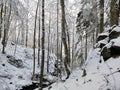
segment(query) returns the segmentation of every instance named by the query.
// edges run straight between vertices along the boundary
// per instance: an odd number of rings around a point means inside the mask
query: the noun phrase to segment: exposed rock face
[[[110,50],[111,52],[111,56],[114,57],[120,56],[120,46],[111,46]]]
[[[109,36],[105,35],[99,35],[97,39],[97,42],[101,41],[102,40],[103,40]]]
[[[104,61],[106,61],[110,58],[113,57],[114,58],[120,56],[120,45],[118,41],[120,41],[120,27],[118,26],[114,26],[106,32],[101,34],[100,36],[99,34],[97,41],[96,48],[101,48],[101,56],[103,57]]]
[[[104,43],[100,43],[99,47],[102,48],[106,45]]]
[[[8,63],[9,63],[14,66],[18,68],[22,68],[23,66],[23,61],[21,59],[17,59],[13,56],[8,55],[7,57],[8,59]]]
[[[109,40],[115,39],[116,38],[120,36],[120,32],[116,31],[111,31],[111,33],[109,35]]]
[[[105,61],[111,57],[111,50],[108,48],[106,47],[105,46],[101,52],[101,56],[103,56],[103,58]]]

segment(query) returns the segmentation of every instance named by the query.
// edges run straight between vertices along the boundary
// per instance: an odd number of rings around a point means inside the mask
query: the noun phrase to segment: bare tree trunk
[[[94,30],[96,31],[93,31],[94,37],[93,38],[94,42],[93,45],[96,41],[97,36],[98,38],[98,34],[100,30],[100,28],[98,20],[98,10],[97,5],[98,7],[97,2],[97,0],[93,0],[94,9],[95,15],[96,20],[95,18],[96,22],[95,24],[96,26]]]
[[[42,56],[41,65],[41,69],[40,82],[40,90],[44,89],[43,88],[43,79],[44,69],[44,65],[45,51],[45,45],[44,47],[45,41],[45,21],[44,8],[45,0],[42,0]]]
[[[35,22],[34,27],[34,31],[33,44],[33,78],[31,79],[34,79],[35,71],[35,54],[36,42],[36,28],[37,18],[38,8],[39,4],[39,0],[38,1],[36,10],[35,17]]]
[[[59,0],[57,0],[57,78],[59,73],[58,70],[58,57],[59,55],[58,50],[58,46],[59,40],[58,42],[59,38],[58,32],[59,34],[58,30],[59,30],[58,26],[59,22],[58,23],[59,19],[58,17],[59,17],[58,13],[59,15],[59,6],[58,8],[59,4]]]
[[[2,29],[3,17],[3,2],[1,6],[0,19],[0,40],[2,37]]]
[[[110,26],[117,25],[118,25],[119,19],[119,7],[117,6],[119,6],[117,2],[117,0],[111,0],[110,11]]]
[[[25,28],[23,23],[21,31],[21,45],[24,45],[25,43]]]
[[[70,36],[67,24],[66,20],[65,19],[66,29],[67,33],[66,31],[67,35],[67,39],[68,51],[68,56],[69,54],[68,58],[69,56],[69,62],[70,60],[69,65],[70,66],[71,59],[70,55],[71,57],[70,50],[71,52],[70,45]]]
[[[27,14],[26,27],[26,36],[25,45],[27,48],[28,44],[28,29],[29,27],[28,22],[29,16],[28,18],[29,10],[29,0],[27,0],[27,10],[28,10]]]
[[[67,74],[66,80],[67,78],[68,80],[70,73],[70,71],[68,65],[70,64],[69,53],[67,52],[69,52],[66,39],[65,25],[65,7],[64,0],[61,0],[61,5],[62,17],[61,21],[62,33],[62,41],[64,46],[65,58],[64,63]]]
[[[102,33],[104,30],[104,0],[100,0],[100,31],[98,32]]]
[[[73,70],[73,66],[74,56],[74,33],[75,31],[73,27],[73,31],[72,40],[72,68]]]
[[[42,34],[40,32],[41,28],[40,30],[41,26],[40,21],[40,1],[39,4],[39,25],[38,38],[38,64],[40,67],[40,36],[41,38],[40,34]]]
[[[14,55],[15,56],[17,48],[17,46],[20,34],[20,30],[18,30],[18,33],[16,42],[15,46]]]
[[[5,3],[4,11],[5,9],[4,14],[4,34],[2,42],[3,47],[2,51],[3,55],[5,52],[5,48],[7,44],[8,36],[8,35],[10,24],[11,10],[11,5],[10,3],[9,8],[8,17],[7,14],[7,7]]]
[[[87,31],[86,29],[85,41],[85,61],[87,58]]]
[[[93,30],[92,35],[93,46],[94,48],[95,40],[95,35]]]
[[[120,13],[120,0],[119,1],[119,15]]]
[[[51,22],[51,13],[50,11],[49,20],[49,25],[48,38],[48,48],[47,61],[47,71],[49,74],[49,57],[50,49],[49,51],[50,47],[49,49],[50,39],[50,34]]]

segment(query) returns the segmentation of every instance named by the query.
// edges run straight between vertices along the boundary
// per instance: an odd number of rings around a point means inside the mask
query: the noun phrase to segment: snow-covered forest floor
[[[53,81],[54,83],[43,89],[46,90],[120,90],[120,61],[119,52],[120,40],[119,36],[117,37],[112,37],[111,34],[112,33],[116,32],[119,33],[120,27],[114,27],[113,30],[108,33],[108,31],[105,31],[105,33],[102,33],[101,36],[105,35],[108,36],[104,39],[100,40],[99,39],[97,44],[96,42],[95,48],[92,48],[89,52],[88,57],[83,67],[81,68],[77,68],[73,70],[70,76],[67,80],[61,81],[62,80],[55,81],[58,80],[54,76],[46,74],[46,70],[45,72],[46,76],[49,81]],[[4,54],[0,53],[0,90],[19,90],[23,87],[21,86],[28,86],[32,84],[33,82],[31,79],[32,75],[33,65],[32,53],[34,51],[30,48],[26,48],[23,46],[21,46],[17,45],[17,47],[15,55],[14,54],[14,52],[16,45],[13,44],[15,43],[11,43],[9,42],[6,48],[6,54]],[[111,54],[111,56],[107,57],[106,61],[104,60],[105,56],[101,56],[101,54],[105,48],[105,47],[110,48],[112,48]],[[54,66],[56,58],[54,55],[51,55],[52,58],[53,56],[50,66],[50,72],[54,72]],[[20,61],[16,63],[18,64],[12,63],[11,56],[13,57],[13,55],[15,57],[14,60]],[[39,73],[41,68],[36,65],[36,73]],[[100,47],[99,45],[102,43],[105,43],[104,46]],[[119,51],[113,52],[113,50],[117,50],[117,49],[114,48],[117,47]],[[2,49],[2,45],[0,45],[0,49]],[[46,69],[46,62],[45,64],[45,71]],[[45,62],[47,61],[47,57],[46,57]],[[33,90],[31,89],[25,89],[28,90]],[[47,56],[47,50],[46,52],[46,56]],[[36,60],[36,64],[37,64],[37,59]],[[117,54],[116,56],[114,55]],[[37,58],[37,54],[36,57]]]
[[[53,84],[52,87],[51,86],[43,90],[49,90],[49,88],[52,88],[50,90],[120,90],[120,84],[119,86],[120,82],[120,57],[115,59],[116,58],[111,58],[106,62],[99,63],[99,58],[100,60],[99,53],[99,49],[94,49],[96,50],[91,50],[91,52],[90,52],[88,60],[85,66],[86,70],[86,73],[87,75],[83,77],[83,70],[82,70],[78,68],[73,71],[69,79],[64,82],[60,82],[56,83]]]
[[[34,51],[30,48],[26,48],[23,46],[21,46],[17,45],[16,53],[14,56],[14,53],[16,45],[11,45],[13,44],[9,42],[6,48],[6,54],[2,54],[0,51],[0,90],[18,90],[22,88],[22,86],[26,86],[26,85],[28,86],[32,84],[34,82],[30,79],[32,78],[33,66],[33,60],[32,53]],[[50,67],[50,72],[53,72],[54,71],[54,67],[55,57],[54,55],[50,55],[52,58],[53,56],[52,61]],[[52,76],[45,73],[46,77],[49,81],[54,81],[56,78]],[[36,68],[35,72],[37,75],[40,71],[40,67],[37,66],[37,54],[36,56]],[[14,61],[15,60],[20,62],[16,62],[12,61],[12,57]],[[0,49],[2,49],[2,45],[0,45]],[[45,71],[46,69],[46,62],[45,64]],[[36,50],[37,52],[37,49]],[[14,57],[16,58],[13,58]]]
[[[49,88],[51,88],[50,90],[120,90],[120,55],[120,37],[119,39],[120,27],[118,26],[114,26],[108,29],[103,33],[101,33],[98,37],[97,43],[96,43],[94,48],[89,51],[88,57],[82,69],[80,68],[75,69],[70,76],[70,78],[64,82],[59,82],[55,83],[51,86],[43,90],[49,90]]]

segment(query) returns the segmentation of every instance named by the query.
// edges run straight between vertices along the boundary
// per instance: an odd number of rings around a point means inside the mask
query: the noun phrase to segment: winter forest
[[[120,27],[119,25],[120,21],[119,17],[120,13],[120,0],[0,0],[0,90],[120,90]]]

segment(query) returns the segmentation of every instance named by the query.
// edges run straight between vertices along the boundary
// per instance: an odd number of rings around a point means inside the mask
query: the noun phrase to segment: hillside
[[[41,68],[37,66],[37,55],[36,56],[36,80],[32,80],[33,63],[33,59],[32,54],[33,50],[30,48],[26,48],[23,46],[21,46],[17,45],[17,46],[13,43],[11,43],[9,42],[6,48],[6,54],[2,54],[0,51],[0,87],[1,85],[0,90],[33,90],[33,89],[38,87],[38,85],[35,85],[39,83],[39,77],[37,77],[38,74],[39,76],[40,69]],[[48,74],[47,75],[45,70],[44,78],[48,81],[46,81],[45,80],[44,85],[50,84],[54,82],[56,79],[57,78]],[[54,63],[56,59],[55,59],[56,57],[52,54],[50,55],[52,59],[51,59],[50,72],[54,72]],[[14,51],[16,46],[17,47],[16,52],[15,56],[14,53]],[[27,89],[22,89],[22,87],[26,88]],[[0,48],[2,48],[2,45],[0,45]],[[36,53],[37,53],[37,49],[36,48]],[[47,56],[47,51],[46,54]],[[45,64],[46,65],[46,61]],[[44,67],[46,68],[46,66]]]
[[[49,89],[48,88],[52,88],[48,90],[119,90],[120,90],[120,57],[120,50],[119,52],[120,44],[120,27],[116,26],[113,27],[108,29],[103,33],[102,33],[98,36],[98,40],[94,48],[89,51],[88,57],[86,62],[82,70],[81,68],[77,68],[77,69],[73,71],[69,79],[64,82],[59,82],[54,84],[50,87],[49,87],[43,90],[47,90]],[[107,47],[111,48],[109,52],[109,58],[107,57],[107,60],[105,57],[107,56],[103,54],[104,53],[108,53],[107,51],[103,51],[105,50],[103,49]],[[119,47],[118,49],[114,48],[112,47]],[[113,39],[112,35],[115,36]],[[117,52],[115,51],[116,49],[117,51]],[[116,34],[118,35],[113,35]]]

